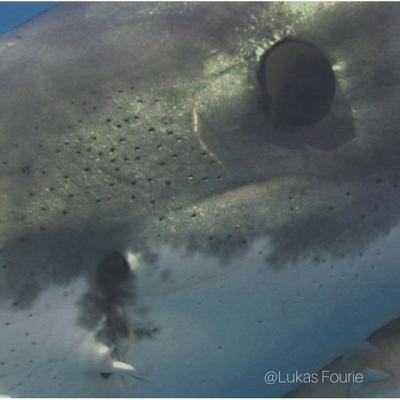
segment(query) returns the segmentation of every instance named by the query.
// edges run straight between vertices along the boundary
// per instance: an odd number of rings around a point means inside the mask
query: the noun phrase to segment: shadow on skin
[[[140,315],[140,320],[135,321],[131,321],[126,311],[127,307],[140,306],[140,301],[138,305],[135,273],[131,269],[126,259],[121,253],[113,251],[105,256],[97,267],[93,276],[88,279],[89,287],[88,291],[78,303],[79,311],[79,315],[78,324],[88,330],[96,332],[95,337],[98,341],[114,349],[118,352],[118,346],[121,340],[126,339],[133,336],[137,339],[146,338],[153,338],[159,329],[146,319],[146,313],[144,309],[136,313]]]

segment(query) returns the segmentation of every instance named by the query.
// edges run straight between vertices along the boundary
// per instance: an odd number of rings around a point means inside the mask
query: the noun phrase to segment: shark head
[[[62,5],[3,36],[0,42],[0,141],[1,317],[0,390],[8,395],[54,396],[276,396],[290,391],[290,384],[266,385],[263,375],[268,371],[318,370],[398,314],[400,272],[397,267],[400,182],[399,163],[399,53],[397,4],[269,3],[103,3]],[[293,66],[303,65],[304,58],[328,69],[332,82],[304,68],[312,88],[328,85],[331,97],[311,102],[286,86]],[[297,43],[276,65],[273,49],[281,49]]]

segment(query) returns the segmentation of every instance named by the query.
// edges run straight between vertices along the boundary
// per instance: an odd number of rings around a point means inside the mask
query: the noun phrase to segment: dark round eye
[[[292,39],[286,39],[279,42],[266,52],[261,62],[259,74],[260,82],[267,97],[267,101],[272,113],[280,120],[292,125],[307,125],[318,121],[328,114],[332,106],[335,90],[335,78],[329,60],[315,45]]]

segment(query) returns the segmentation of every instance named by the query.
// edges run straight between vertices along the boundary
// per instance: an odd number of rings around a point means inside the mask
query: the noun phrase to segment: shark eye
[[[332,106],[335,90],[335,78],[329,61],[325,55],[315,46],[304,42],[292,39],[285,39],[275,45],[265,53],[260,64],[259,79],[266,96],[271,113],[279,120],[288,124],[297,126],[315,123],[328,114]]]

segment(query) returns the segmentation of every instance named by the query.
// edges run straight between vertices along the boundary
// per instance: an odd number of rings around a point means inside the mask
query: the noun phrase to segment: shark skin
[[[229,396],[276,397],[292,391],[296,384],[265,384],[266,371],[314,372],[341,356],[400,314],[399,226],[400,174],[399,102],[400,46],[399,4],[395,3],[75,3],[61,5],[0,37],[0,395],[19,397],[112,397]],[[336,91],[330,114],[315,124],[298,127],[277,123],[271,116],[257,77],[261,57],[272,45],[290,36],[316,45],[329,60],[335,75]]]

